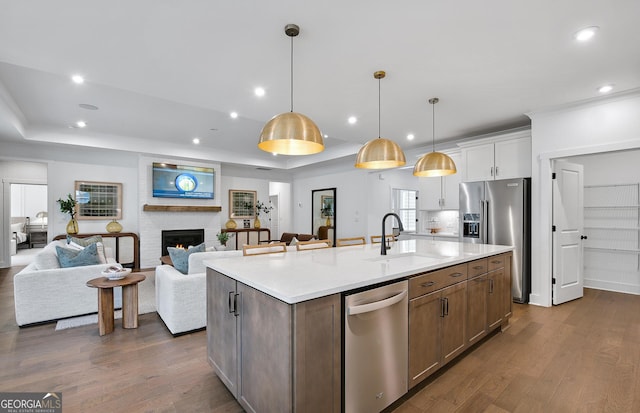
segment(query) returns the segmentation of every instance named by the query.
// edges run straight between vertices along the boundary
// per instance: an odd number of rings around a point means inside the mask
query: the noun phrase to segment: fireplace
[[[174,247],[181,244],[184,248],[188,248],[190,246],[196,246],[204,242],[204,229],[183,229],[181,230],[162,230],[162,251],[161,256],[165,256],[168,255],[167,247]]]

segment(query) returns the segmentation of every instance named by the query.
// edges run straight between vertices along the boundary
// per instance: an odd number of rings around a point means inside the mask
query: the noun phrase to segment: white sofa
[[[113,251],[109,248],[104,248],[108,263],[104,264],[66,268],[60,268],[58,264],[55,245],[65,245],[65,240],[52,241],[34,258],[33,262],[14,276],[14,294],[16,322],[20,326],[97,312],[98,308],[96,289],[85,286],[87,281],[101,276],[101,272],[116,262],[113,256]],[[114,303],[116,307],[121,307],[121,287],[114,288]]]
[[[206,327],[206,271],[205,260],[223,259],[242,256],[242,250],[232,250],[230,251],[212,251],[192,253],[189,257],[188,274],[183,274],[170,265],[161,265],[156,267],[156,300],[157,312],[169,330],[174,335]]]

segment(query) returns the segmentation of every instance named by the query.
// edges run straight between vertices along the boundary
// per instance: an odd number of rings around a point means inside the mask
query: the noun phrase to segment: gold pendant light
[[[368,142],[358,151],[355,167],[367,169],[384,169],[398,167],[402,166],[406,164],[405,156],[402,150],[398,144],[388,139],[382,138],[380,136],[380,80],[386,76],[385,71],[375,71],[374,78],[379,80],[378,121],[378,133],[379,137]]]
[[[431,177],[444,176],[454,174],[457,172],[456,166],[453,160],[447,155],[443,153],[435,151],[435,104],[439,102],[438,97],[432,98],[427,101],[432,105],[433,131],[432,152],[424,155],[420,158],[414,167],[413,175],[420,177]]]
[[[267,152],[286,155],[305,155],[318,153],[324,150],[324,146],[322,134],[317,126],[311,119],[304,115],[293,111],[293,38],[299,34],[300,28],[294,24],[289,24],[285,26],[285,34],[291,38],[291,106],[290,111],[277,115],[267,122],[261,132],[258,148]]]

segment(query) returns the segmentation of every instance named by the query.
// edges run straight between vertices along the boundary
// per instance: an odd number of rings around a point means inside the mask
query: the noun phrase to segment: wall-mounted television
[[[215,176],[213,168],[169,164],[165,163],[155,163],[154,161],[152,168],[153,177],[152,182],[153,197],[170,198],[205,199],[214,199],[214,178]]]

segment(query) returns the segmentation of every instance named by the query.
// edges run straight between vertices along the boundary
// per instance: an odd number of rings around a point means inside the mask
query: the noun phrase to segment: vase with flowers
[[[321,209],[322,216],[326,217],[326,220],[325,225],[328,227],[332,226],[331,225],[331,218],[334,214],[334,210],[332,205],[327,203]]]
[[[78,223],[75,218],[76,212],[76,201],[69,193],[66,199],[61,198],[57,200],[58,205],[59,203],[60,211],[63,213],[69,214],[70,220],[67,225],[66,230],[67,234],[76,234],[79,232]]]
[[[254,228],[259,228],[261,227],[261,223],[259,219],[260,212],[264,212],[265,214],[269,214],[273,208],[272,206],[268,206],[264,203],[260,201],[257,201],[255,207],[255,211],[256,217],[254,221]]]

